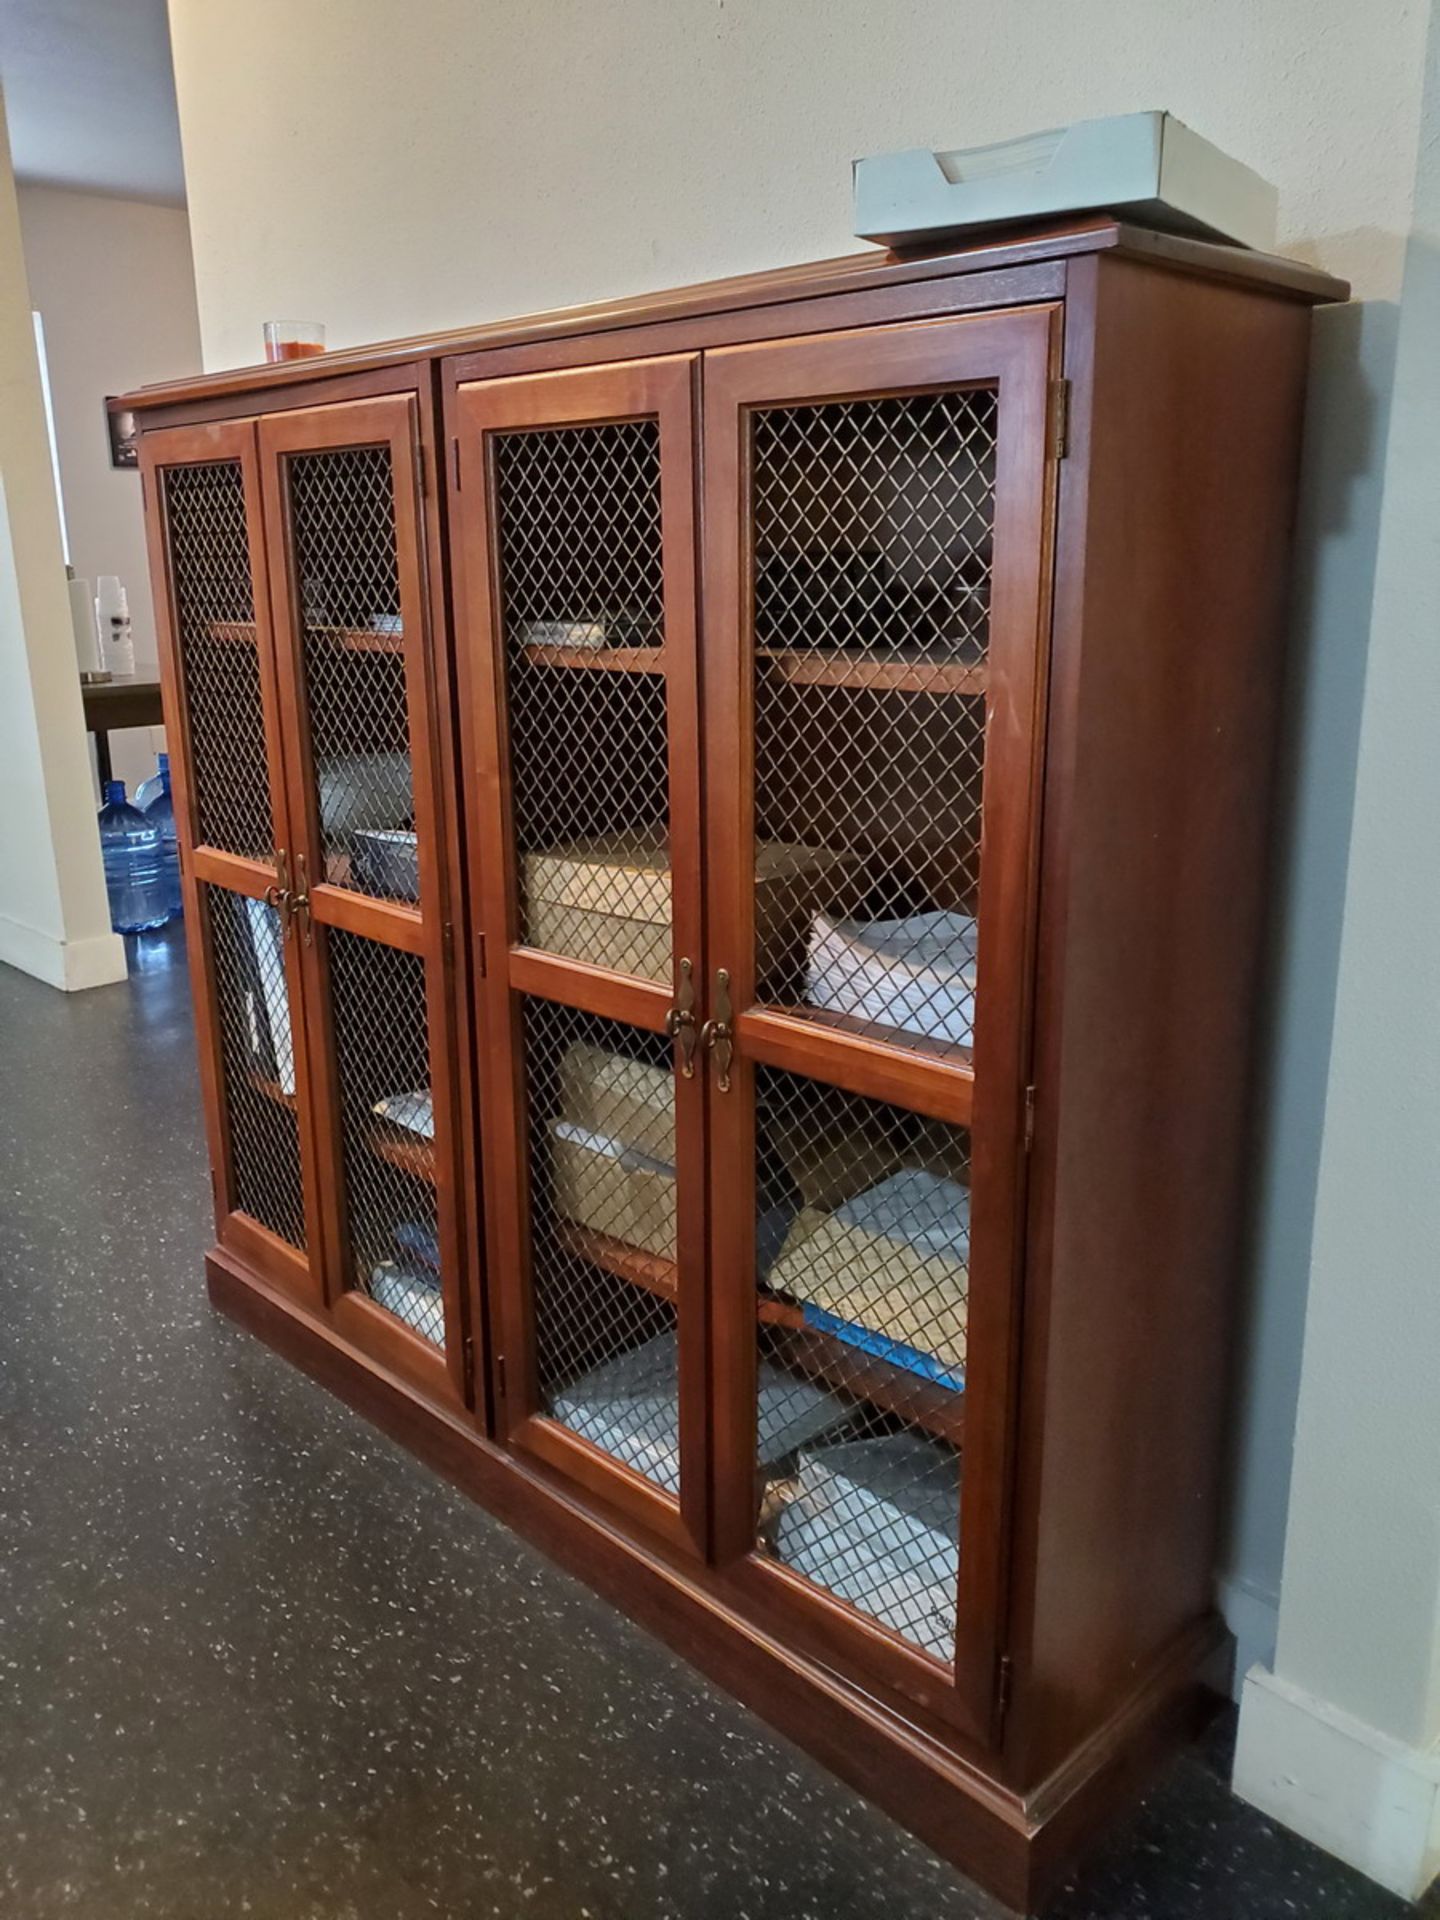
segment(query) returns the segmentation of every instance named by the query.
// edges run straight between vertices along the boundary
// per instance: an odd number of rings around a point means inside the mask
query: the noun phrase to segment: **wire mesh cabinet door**
[[[707,786],[712,970],[706,985],[712,1147],[717,1549],[735,1577],[822,1648],[987,1739],[996,1719],[1027,1048],[1027,951],[1048,523],[1047,401],[1058,328],[1053,310],[1032,309],[713,352],[704,364]]]
[[[182,872],[182,885],[220,1245],[311,1305],[318,1303],[320,1226],[298,958],[284,910],[291,849],[265,561],[256,438],[252,421],[147,432],[141,455],[148,510],[147,524]]]
[[[306,985],[318,1147],[324,1166],[328,1298],[338,1327],[356,1345],[440,1401],[463,1401],[469,1390],[459,1190],[454,1024],[447,958],[448,909],[420,473],[418,396],[400,394],[265,416],[259,435],[280,701],[285,729],[295,845],[293,914]]]
[[[497,1396],[507,1437],[678,1543],[700,1550],[706,1529],[703,1094],[695,1062],[702,949],[696,679],[693,357],[460,386],[450,423],[459,443],[458,549],[463,575],[475,896],[488,957],[483,1095],[498,1312]]]

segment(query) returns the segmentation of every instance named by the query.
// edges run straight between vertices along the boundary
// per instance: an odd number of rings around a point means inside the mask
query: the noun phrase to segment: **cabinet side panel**
[[[1066,356],[1073,387],[1070,456],[1063,469],[1042,878],[1034,1150],[1017,1487],[1016,1694],[1006,1745],[1016,1774],[1034,1783],[1119,1709],[1176,1635],[1210,1606],[1235,1277],[1240,1251],[1255,1012],[1271,839],[1271,796],[1310,314],[1268,296],[1114,259],[1073,267]]]

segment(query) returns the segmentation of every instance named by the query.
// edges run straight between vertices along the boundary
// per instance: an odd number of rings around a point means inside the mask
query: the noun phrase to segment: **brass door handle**
[[[306,860],[304,854],[297,854],[296,860],[298,891],[289,897],[289,910],[291,919],[301,918],[304,941],[307,946],[313,945],[313,930],[311,916],[309,888]]]
[[[670,1038],[679,1044],[681,1075],[688,1080],[694,1076],[694,1061],[698,1037],[694,1009],[695,999],[692,962],[687,958],[681,958],[678,963],[679,981],[676,1002],[666,1015],[665,1030]]]
[[[720,968],[715,975],[714,1017],[706,1020],[700,1030],[700,1042],[713,1056],[717,1069],[717,1087],[719,1092],[726,1093],[731,1089],[730,1071],[733,1057],[732,1009],[730,995],[730,976],[727,969]]]

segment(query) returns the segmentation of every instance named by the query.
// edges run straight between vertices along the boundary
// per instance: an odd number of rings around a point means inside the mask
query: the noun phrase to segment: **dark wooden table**
[[[113,776],[108,737],[111,731],[164,724],[160,681],[136,676],[117,677],[107,682],[81,685],[86,727],[95,736],[98,775],[102,792],[105,785]]]

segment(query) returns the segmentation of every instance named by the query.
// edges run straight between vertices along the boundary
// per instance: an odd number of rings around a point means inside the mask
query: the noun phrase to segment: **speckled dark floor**
[[[201,1276],[207,1189],[184,976],[160,941],[131,985],[66,998],[0,967],[0,1913],[21,1920],[169,1916],[173,1920],[402,1920],[436,1914],[471,1920],[988,1920],[1002,1910],[725,1696],[205,1305]],[[1229,1798],[1223,1736],[1183,1759],[1055,1910],[1056,1920],[1271,1920],[1293,1915],[1379,1920],[1408,1910]]]

